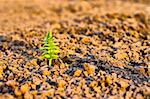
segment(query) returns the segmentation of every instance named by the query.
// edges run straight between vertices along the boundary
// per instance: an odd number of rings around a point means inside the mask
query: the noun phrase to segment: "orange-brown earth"
[[[149,0],[127,0],[89,0],[85,1],[81,0],[18,0],[0,0],[0,98],[4,99],[6,98],[10,99],[19,98],[31,99],[35,98],[72,98],[76,99],[85,98],[114,98],[112,99],[124,98],[128,99],[132,98],[143,99],[150,99],[150,24],[150,11]],[[59,58],[58,60],[53,61],[53,66],[49,67],[46,59],[41,59],[41,55],[42,51],[39,49],[42,47],[44,38],[46,34],[50,29],[53,33],[54,38],[60,49]]]

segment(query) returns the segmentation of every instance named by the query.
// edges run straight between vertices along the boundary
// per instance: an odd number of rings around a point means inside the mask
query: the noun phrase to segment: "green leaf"
[[[44,54],[49,54],[48,51],[46,51],[42,53],[42,56],[46,55]]]
[[[54,50],[58,50],[60,49],[56,46],[57,47],[45,47],[40,49],[43,50],[50,50],[48,51]]]
[[[44,47],[55,47],[57,45],[50,43],[52,44],[44,44]]]
[[[45,53],[44,57],[49,59],[50,57],[51,59],[51,56],[46,54]]]
[[[49,52],[57,54],[57,53],[61,52],[58,50],[52,50]]]
[[[45,41],[47,44],[50,40],[51,38],[52,40],[52,32],[48,32],[47,36],[46,36]]]
[[[58,57],[58,55],[51,55],[52,60],[53,59],[57,59]]]

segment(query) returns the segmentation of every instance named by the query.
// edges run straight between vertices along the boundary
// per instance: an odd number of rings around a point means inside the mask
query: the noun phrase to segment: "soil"
[[[134,98],[141,99],[150,99],[150,5],[149,0],[86,0],[88,1],[80,0],[7,0],[0,0],[0,74],[0,98],[5,99],[23,98],[26,99],[39,99],[54,98],[58,99],[73,98],[73,99],[92,98],[116,99],[121,98],[130,99]],[[48,59],[41,59],[42,50],[40,50],[44,43],[44,38],[48,31],[52,31],[55,41],[60,49],[59,59],[54,60],[52,67],[48,66]]]

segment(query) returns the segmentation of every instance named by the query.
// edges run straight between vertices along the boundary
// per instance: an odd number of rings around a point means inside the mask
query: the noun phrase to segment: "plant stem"
[[[50,67],[52,63],[52,59],[49,59],[49,65]]]

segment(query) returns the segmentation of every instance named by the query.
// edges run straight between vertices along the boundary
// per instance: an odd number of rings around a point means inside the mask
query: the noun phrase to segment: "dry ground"
[[[79,98],[111,98],[115,99],[120,98],[125,98],[130,99],[131,97],[141,99],[145,98],[150,99],[150,31],[150,4],[149,0],[95,0],[85,0],[87,1],[79,0],[0,0],[0,98],[23,98],[27,99],[38,98]],[[58,60],[53,61],[53,67],[48,67],[46,59],[41,59],[40,56],[42,52],[40,49],[43,44],[43,40],[48,30],[52,31],[56,42],[59,46],[60,50],[59,58],[63,63]]]

